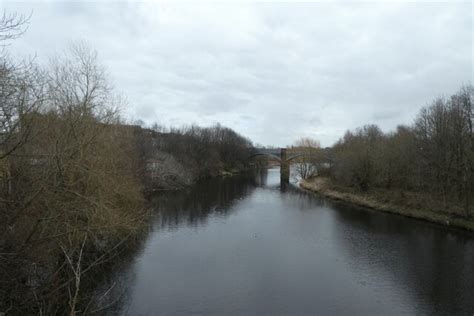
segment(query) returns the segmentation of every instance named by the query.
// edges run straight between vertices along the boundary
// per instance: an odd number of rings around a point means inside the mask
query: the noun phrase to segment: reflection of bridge
[[[295,152],[292,150],[288,156],[287,148],[276,148],[274,149],[258,149],[257,152],[249,157],[250,158],[258,156],[264,156],[276,161],[280,164],[280,178],[282,183],[289,183],[290,171],[290,164],[292,160],[296,158],[305,156],[305,154],[300,152]]]

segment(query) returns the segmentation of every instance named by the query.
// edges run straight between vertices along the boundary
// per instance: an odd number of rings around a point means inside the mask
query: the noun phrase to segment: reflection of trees
[[[338,224],[328,227],[329,237],[334,243],[334,247],[350,264],[351,268],[363,281],[365,277],[372,282],[389,279],[396,287],[397,293],[405,293],[406,297],[415,304],[420,304],[416,310],[425,313],[450,315],[467,313],[474,310],[474,301],[471,296],[474,291],[474,240],[472,234],[390,214],[386,214],[355,207],[342,203],[335,202],[303,191],[289,184],[282,198],[282,203],[289,203],[288,207],[297,209],[304,212],[312,212],[319,207],[326,206],[332,209],[330,214],[336,218],[330,222]]]
[[[265,186],[257,191],[269,190],[271,195],[276,196],[275,203],[288,213],[295,212],[305,215],[309,213],[322,212],[324,216],[307,217],[294,214],[287,217],[283,227],[287,230],[309,229],[309,233],[319,229],[321,234],[331,242],[319,255],[338,256],[361,281],[372,283],[370,290],[389,285],[391,289],[382,289],[381,293],[386,294],[387,304],[397,304],[399,298],[387,295],[394,294],[402,296],[413,310],[421,314],[461,314],[474,309],[469,296],[474,292],[474,250],[472,237],[459,232],[391,215],[363,210],[330,201],[324,198],[300,190],[292,184],[288,186],[285,194],[278,194],[279,174],[276,170],[268,172],[261,171],[251,175],[244,175],[236,177],[203,181],[185,191],[169,192],[156,195],[151,200],[157,215],[154,225],[157,229],[175,229],[179,226],[193,227],[205,225],[209,218],[224,217],[230,215],[238,201],[250,195],[256,187]],[[130,289],[134,283],[133,265],[121,271],[128,276],[117,289]],[[131,301],[125,291],[121,309],[114,314],[124,314],[127,309],[126,303]],[[311,217],[310,225],[300,225],[303,219],[307,224]],[[322,220],[319,224],[313,220]],[[284,246],[277,244],[276,248]]]
[[[180,191],[166,192],[153,196],[151,199],[152,206],[156,213],[155,225],[160,228],[164,228],[175,229],[184,224],[191,226],[198,226],[204,224],[210,215],[223,216],[227,216],[232,209],[231,207],[237,199],[241,199],[249,194],[256,186],[260,186],[265,184],[266,174],[266,170],[260,170],[254,174],[250,173],[227,178],[217,178],[204,180],[189,188]]]
[[[379,214],[362,210],[338,203],[331,203],[336,212],[338,227],[332,227],[333,239],[350,257],[353,269],[369,271],[372,276],[376,272],[390,275],[390,279],[409,295],[415,302],[426,301],[433,309],[430,313],[451,314],[456,314],[474,311],[474,301],[471,296],[474,291],[474,241],[468,233],[448,229],[414,220],[386,214]],[[354,232],[347,233],[348,229]]]
[[[245,174],[228,178],[216,178],[202,181],[186,189],[177,191],[168,191],[156,194],[150,198],[151,205],[156,216],[153,225],[159,229],[175,229],[183,225],[196,226],[203,225],[211,215],[224,216],[229,215],[233,204],[247,195],[257,186],[266,185],[266,170],[259,170],[258,172]],[[98,306],[111,306],[106,310],[106,314],[115,315],[125,313],[135,275],[132,273],[134,266],[129,259],[139,257],[150,235],[148,230],[141,238],[137,238],[135,243],[126,248],[117,259],[115,265],[98,278],[96,293],[99,299],[94,303]],[[109,290],[108,295],[103,297],[103,293]]]

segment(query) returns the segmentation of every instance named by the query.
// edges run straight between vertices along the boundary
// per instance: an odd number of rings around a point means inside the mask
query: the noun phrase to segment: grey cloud
[[[130,106],[124,110],[126,115],[149,122],[156,121],[164,125],[192,123],[208,125],[217,122],[230,126],[258,143],[280,145],[292,144],[298,137],[318,137],[325,147],[337,140],[345,131],[367,123],[377,123],[386,131],[401,123],[410,123],[421,106],[437,96],[451,94],[462,84],[472,80],[472,4],[464,2],[436,3],[407,2],[371,3],[328,2],[324,3],[212,3],[208,4],[135,2],[103,3],[99,2],[73,3],[65,2],[2,2],[7,10],[34,13],[28,32],[10,47],[18,56],[36,53],[40,59],[66,47],[70,41],[85,39],[98,50],[99,56],[108,69],[115,87],[128,97]]]

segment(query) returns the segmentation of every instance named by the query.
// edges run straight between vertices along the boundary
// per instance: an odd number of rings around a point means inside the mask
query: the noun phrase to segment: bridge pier
[[[280,157],[281,160],[280,179],[282,186],[283,184],[287,184],[289,183],[290,171],[290,165],[287,159],[287,149],[285,148],[281,148]]]

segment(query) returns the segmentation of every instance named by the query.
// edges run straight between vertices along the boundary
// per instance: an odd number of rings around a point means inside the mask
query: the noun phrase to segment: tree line
[[[377,125],[366,125],[353,131],[348,131],[330,150],[332,160],[329,175],[334,182],[366,192],[380,189],[405,191],[426,196],[437,204],[440,209],[462,216],[474,217],[472,196],[474,196],[474,150],[472,102],[474,95],[473,85],[466,85],[450,97],[439,97],[421,110],[412,125],[400,125],[394,132],[384,133]]]
[[[245,169],[247,153],[252,150],[251,142],[230,129],[218,125],[207,129],[195,126],[173,130],[167,133],[127,124],[118,110],[127,104],[114,92],[95,52],[83,43],[76,44],[62,54],[52,57],[47,66],[38,65],[34,60],[19,61],[9,56],[7,45],[25,31],[28,17],[4,13],[0,18],[0,177],[0,306],[0,313],[27,314],[71,314],[92,312],[96,307],[86,293],[95,280],[93,271],[119,253],[123,244],[138,235],[142,231],[147,209],[144,196],[145,189],[161,189],[180,188],[201,178],[219,175],[223,170],[234,171]]]
[[[170,128],[168,132],[163,132],[161,128],[156,127],[139,129],[139,150],[143,165],[145,165],[143,178],[146,183],[147,188],[154,190],[167,189],[176,189],[181,188],[200,179],[229,174],[242,171],[250,167],[248,158],[254,150],[252,142],[231,129],[218,124],[211,127],[201,127],[194,125],[177,128]]]

